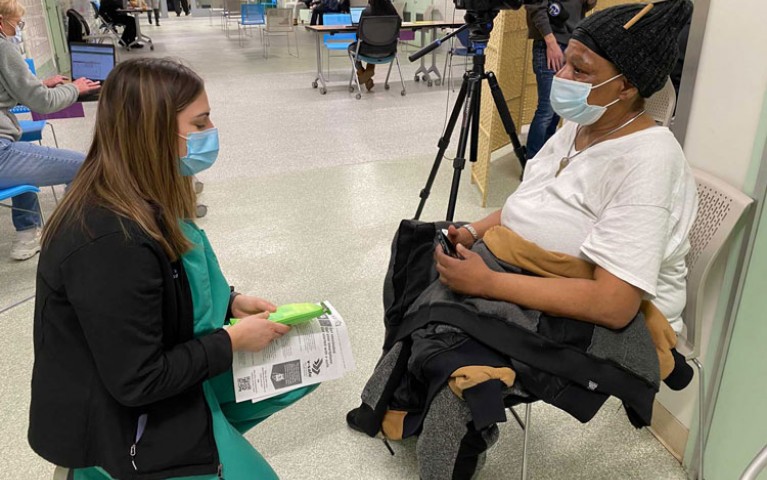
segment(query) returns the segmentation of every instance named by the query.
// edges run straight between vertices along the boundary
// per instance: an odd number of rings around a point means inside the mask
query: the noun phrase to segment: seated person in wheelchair
[[[680,389],[692,372],[674,348],[686,299],[685,257],[690,247],[687,238],[697,210],[696,183],[679,144],[668,129],[657,125],[644,110],[644,100],[664,86],[677,54],[677,33],[692,12],[690,0],[670,0],[640,14],[643,4],[622,5],[596,13],[577,26],[566,52],[566,63],[553,80],[551,99],[555,111],[568,121],[527,165],[522,183],[500,210],[476,222],[448,228],[447,236],[457,249],[453,257],[429,240],[439,226],[404,221],[394,242],[384,295],[387,333],[383,356],[362,394],[362,405],[347,415],[349,426],[373,436],[381,431],[389,440],[418,435],[417,450],[421,480],[472,478],[482,464],[486,450],[498,440],[497,422],[505,420],[504,406],[542,400],[564,410],[584,423],[592,418],[611,394],[622,400],[632,425],[649,425],[653,400],[661,380]]]
[[[367,16],[376,16],[399,15],[391,0],[369,0],[368,4],[362,13],[360,18]],[[360,84],[364,84],[369,92],[374,86],[373,78],[375,73],[375,64],[369,63],[363,67],[362,61],[357,61],[356,64],[358,79]],[[397,45],[396,40],[393,45],[380,46],[366,45],[360,49],[360,54],[374,56],[377,54],[389,55],[396,51]],[[348,46],[349,52],[356,52],[357,48],[358,42],[354,42]]]
[[[38,270],[37,309],[34,333],[35,341],[28,440],[33,450],[52,463],[70,469],[72,480],[145,479],[183,479],[272,480],[278,476],[242,434],[277,412],[316,389],[311,385],[254,403],[236,403],[231,368],[235,352],[260,352],[291,329],[267,318],[277,308],[268,301],[230,289],[205,233],[193,223],[195,199],[191,176],[213,165],[218,155],[218,133],[210,118],[210,108],[202,79],[190,69],[170,59],[140,58],[122,62],[110,73],[100,97],[94,139],[83,167],[46,227]],[[240,321],[225,327],[231,317]]]
[[[130,14],[118,11],[124,9],[123,0],[102,0],[99,9],[99,15],[113,26],[124,26],[121,38],[120,44],[125,47],[136,48],[143,48],[143,44],[136,42],[137,30],[136,22],[138,20]]]
[[[98,89],[98,83],[82,78],[68,84],[64,77],[56,76],[42,82],[33,74],[21,54],[18,44],[24,24],[22,17],[26,8],[17,0],[0,0],[0,189],[21,185],[46,186],[70,183],[85,158],[82,153],[45,147],[27,142],[21,142],[22,132],[18,119],[10,110],[21,103],[37,113],[49,113],[63,109],[76,102],[79,95]],[[12,197],[12,218],[16,233],[10,255],[13,260],[24,260],[32,257],[40,250],[39,241],[41,219],[37,195],[30,192]]]

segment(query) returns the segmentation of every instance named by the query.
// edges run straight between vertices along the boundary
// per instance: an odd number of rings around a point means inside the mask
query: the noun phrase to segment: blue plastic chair
[[[0,202],[22,194],[31,192],[36,193],[40,193],[40,189],[31,185],[20,185],[0,190]],[[0,203],[0,207],[27,212],[25,209],[20,209],[4,203]],[[43,224],[45,220],[41,210],[37,212],[30,212],[39,214]]]
[[[324,46],[327,50],[327,64],[328,78],[330,73],[330,60],[331,52],[336,51],[343,51],[345,56],[349,45],[357,40],[357,33],[336,33],[334,34],[323,34],[323,42]],[[323,14],[323,25],[351,25],[351,14],[334,14]]]
[[[238,37],[239,45],[243,46],[242,34],[244,30],[247,34],[246,27],[255,27],[259,29],[259,36],[263,46],[263,32],[260,27],[265,26],[265,4],[241,4],[241,18],[238,24]]]

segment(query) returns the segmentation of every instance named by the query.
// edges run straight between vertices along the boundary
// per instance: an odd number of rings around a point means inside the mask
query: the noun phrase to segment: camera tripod
[[[498,11],[466,14],[467,24],[409,56],[411,62],[437,48],[448,39],[469,28],[470,50],[473,61],[472,69],[464,73],[459,93],[443,135],[438,142],[439,149],[424,189],[420,193],[420,202],[414,219],[419,220],[429,195],[446,150],[449,145],[459,114],[463,111],[457,152],[453,162],[453,175],[446,220],[453,221],[462,170],[466,163],[466,151],[470,144],[470,161],[476,163],[480,120],[481,91],[482,81],[486,79],[505,130],[511,141],[515,153],[523,168],[526,161],[524,147],[520,144],[512,117],[505,102],[505,98],[493,71],[485,71],[485,51],[493,25],[492,21]]]

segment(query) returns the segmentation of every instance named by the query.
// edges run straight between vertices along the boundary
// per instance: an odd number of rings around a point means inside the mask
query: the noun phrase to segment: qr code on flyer
[[[237,384],[238,392],[248,391],[252,391],[251,378],[249,377],[244,377],[242,378],[238,378],[237,380]]]

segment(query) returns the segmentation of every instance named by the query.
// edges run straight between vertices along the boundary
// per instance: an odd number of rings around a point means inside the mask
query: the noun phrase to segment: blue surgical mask
[[[179,134],[179,137],[187,139],[187,155],[179,159],[181,174],[185,176],[192,176],[211,167],[216,161],[219,151],[219,144],[218,131],[215,127],[201,132],[193,132],[185,136]]]
[[[9,37],[7,38],[11,43],[17,45],[20,49],[20,47],[23,42],[23,38],[20,31],[18,29],[13,37]]]
[[[594,86],[588,83],[575,81],[561,78],[554,76],[550,94],[550,99],[553,110],[562,118],[575,122],[582,125],[590,125],[599,120],[608,108],[618,102],[621,99],[617,99],[610,103],[604,106],[592,105],[588,104],[588,97],[591,91],[604,85],[622,76],[622,73],[615,76],[599,84]]]
[[[13,36],[9,36],[2,31],[0,31],[0,37],[7,39],[10,42],[14,44],[19,45],[23,43],[22,30],[25,24],[23,21],[18,22],[15,26],[8,22],[2,19],[1,23],[2,22],[14,28],[15,33]]]

